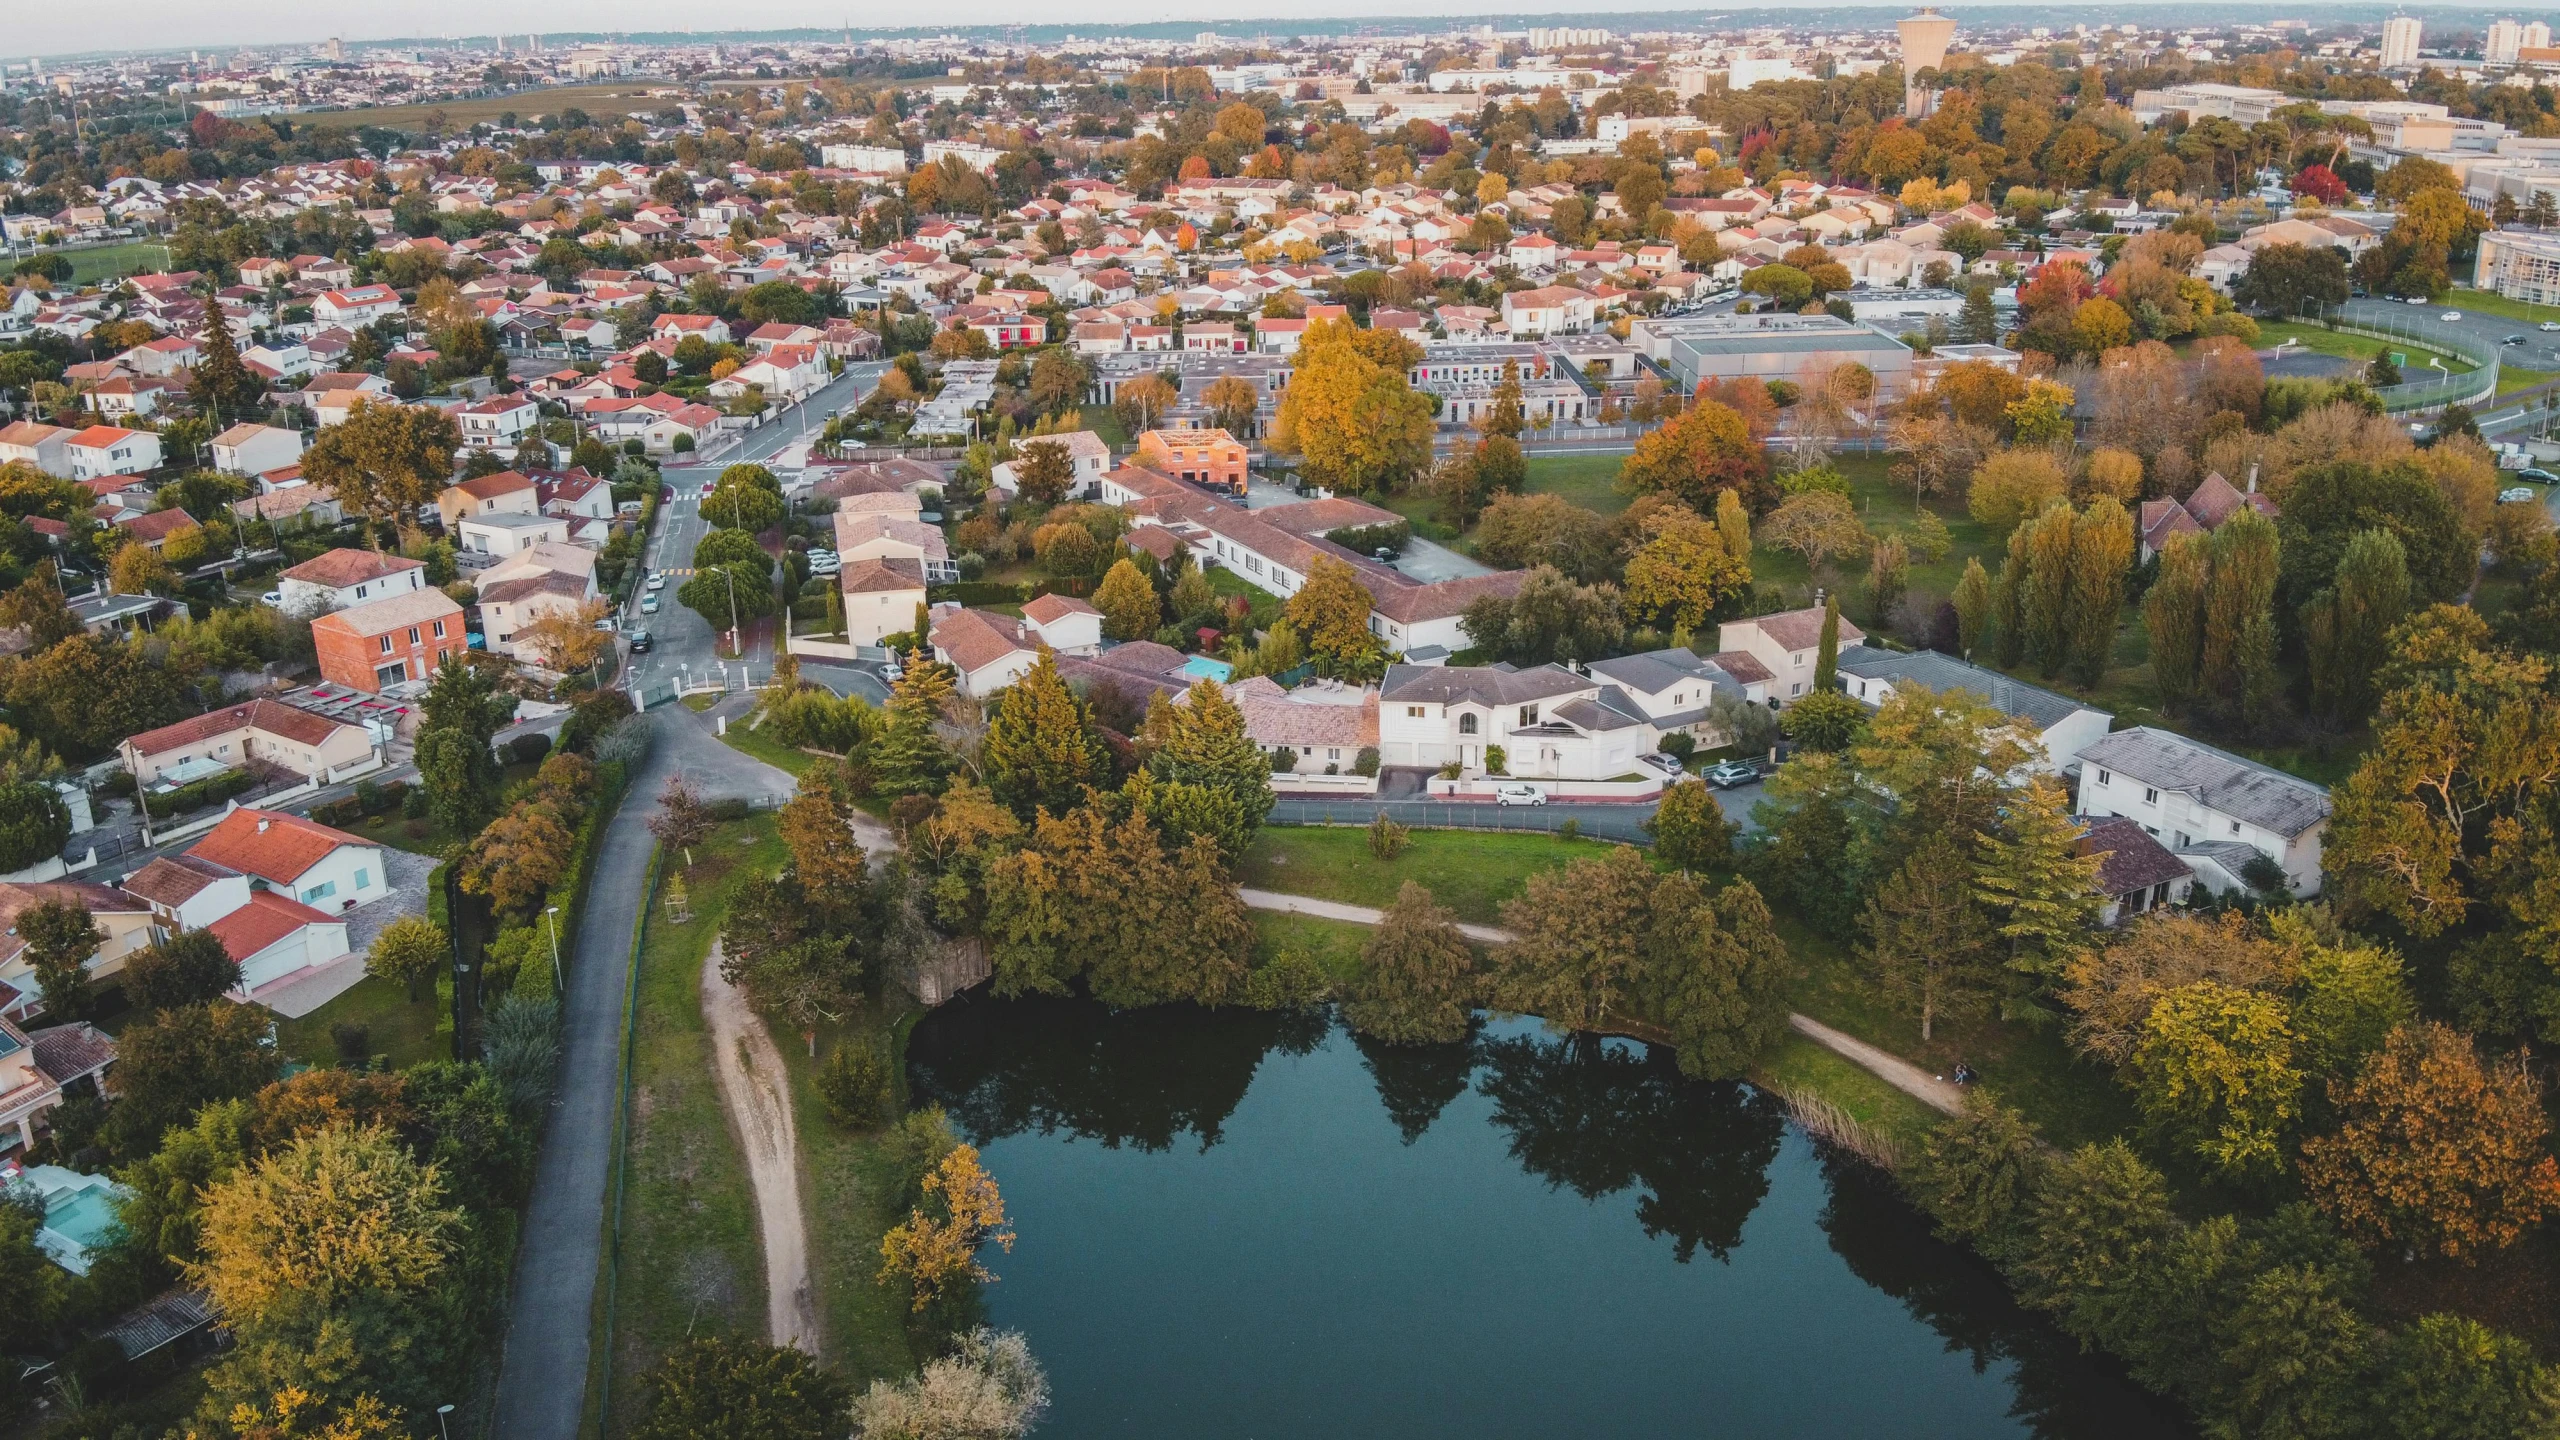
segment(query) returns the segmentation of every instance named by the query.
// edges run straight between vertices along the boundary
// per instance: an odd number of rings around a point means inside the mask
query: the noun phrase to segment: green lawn
[[[84,285],[107,279],[163,270],[170,261],[166,245],[145,241],[129,241],[62,252],[71,260],[73,268],[72,283]]]
[[[277,1047],[285,1059],[319,1065],[336,1065],[338,1053],[332,1031],[339,1024],[361,1025],[367,1033],[366,1054],[385,1058],[387,1068],[397,1070],[428,1060],[452,1058],[451,986],[449,977],[440,978],[434,995],[412,1002],[402,986],[369,975],[352,988],[305,1018],[277,1021]]]
[[[791,774],[796,777],[817,761],[818,757],[784,745],[750,729],[743,717],[732,723],[722,739],[732,748]]]
[[[1849,1060],[1792,1031],[1759,1060],[1750,1077],[1765,1088],[1784,1094],[1816,1097],[1840,1108],[1855,1122],[1890,1142],[1907,1158],[1917,1153],[1920,1143],[1942,1119],[1938,1112]]]
[[[1108,404],[1084,405],[1081,409],[1081,419],[1084,427],[1115,448],[1126,448],[1135,442],[1118,417],[1114,408]]]
[[[1360,970],[1362,953],[1373,927],[1354,923],[1271,911],[1251,912],[1256,934],[1257,963],[1263,963],[1284,950],[1295,950],[1317,961],[1338,983],[1350,981]]]
[[[1223,596],[1244,596],[1250,607],[1250,625],[1254,630],[1266,629],[1280,618],[1284,602],[1275,594],[1254,584],[1226,566],[1220,565],[1203,572],[1215,592]]]
[[[624,1185],[612,1303],[613,1346],[610,1357],[613,1433],[623,1433],[636,1417],[638,1375],[661,1354],[690,1335],[725,1334],[759,1341],[765,1338],[764,1274],[749,1179],[719,1099],[697,985],[728,896],[747,875],[779,865],[783,853],[769,816],[721,827],[697,852],[700,861],[687,876],[693,919],[681,925],[670,920],[662,903],[653,900],[635,976]]]
[[[2265,321],[2260,323],[2259,348],[2276,348],[2290,341],[2295,347],[2321,354],[2366,361],[2387,350],[2411,348],[2406,341],[2387,341],[2367,336],[2340,333],[2317,325],[2290,321]]]
[[[1758,598],[1755,608],[1765,610],[1810,603],[1814,586],[1842,589],[1846,614],[1863,626],[1875,621],[1864,602],[1865,560],[1833,560],[1816,571],[1793,552],[1762,546],[1754,549],[1751,562]],[[1915,556],[1908,572],[1907,590],[1912,596],[1942,599],[1951,594],[1968,558],[1978,558],[1996,574],[2007,539],[1971,518],[1961,495],[1928,496],[1924,507],[1936,514],[1949,532],[1952,548],[1937,562],[1923,563]],[[1831,462],[1849,482],[1852,500],[1863,523],[1874,533],[1909,529],[1924,503],[1916,502],[1910,489],[1891,478],[1891,461],[1885,456],[1843,454]]]
[[[1626,457],[1621,454],[1533,455],[1527,461],[1524,492],[1556,494],[1572,503],[1605,515],[1613,515],[1625,509],[1631,498],[1616,489],[1615,482]]]
[[[1392,861],[1379,861],[1370,852],[1364,827],[1265,827],[1237,864],[1236,879],[1244,886],[1379,908],[1391,905],[1404,879],[1418,880],[1464,921],[1496,923],[1500,901],[1520,895],[1528,876],[1577,858],[1605,854],[1605,842],[1563,839],[1549,834],[1414,830],[1407,848]]]
[[[918,1362],[909,1338],[905,1297],[876,1283],[882,1235],[903,1217],[888,1204],[896,1179],[872,1132],[849,1131],[830,1117],[814,1088],[816,1062],[797,1038],[777,1031],[776,1039],[792,1077],[797,1134],[803,1151],[803,1206],[809,1232],[811,1273],[821,1322],[821,1357],[858,1389],[874,1378],[911,1374]],[[817,1038],[820,1057],[853,1038],[866,1038],[901,1049],[916,1016],[867,1012],[844,1024],[826,1028]]]
[[[2446,293],[2441,299],[2444,308],[2501,316],[2536,325],[2546,321],[2560,321],[2560,308],[2548,305],[2533,305],[2489,292],[2458,286]]]

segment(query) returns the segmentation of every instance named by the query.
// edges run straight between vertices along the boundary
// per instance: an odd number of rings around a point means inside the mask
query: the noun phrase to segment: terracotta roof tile
[[[341,845],[372,847],[372,842],[289,813],[243,808],[232,811],[189,852],[192,856],[279,884],[291,884]]]

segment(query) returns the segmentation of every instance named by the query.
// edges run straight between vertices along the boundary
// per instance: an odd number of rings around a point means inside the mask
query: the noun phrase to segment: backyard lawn
[[[339,1025],[361,1026],[366,1033],[365,1054],[384,1058],[386,1069],[399,1070],[424,1061],[452,1058],[451,986],[449,977],[441,977],[432,996],[413,1002],[402,985],[368,975],[345,993],[304,1018],[277,1022],[277,1048],[286,1061],[322,1065],[337,1065],[339,1055],[332,1030]]]
[[[1527,461],[1525,492],[1555,494],[1572,503],[1605,515],[1613,515],[1625,509],[1631,498],[1616,489],[1616,478],[1627,456],[1618,453],[1598,454],[1540,455],[1533,453]]]
[[[1520,895],[1529,876],[1581,857],[1597,857],[1607,852],[1605,842],[1563,839],[1553,834],[1415,830],[1406,849],[1393,860],[1380,861],[1370,852],[1365,827],[1291,827],[1264,827],[1236,866],[1236,880],[1243,886],[1378,908],[1391,906],[1404,879],[1418,880],[1465,922],[1497,923],[1499,902]]]

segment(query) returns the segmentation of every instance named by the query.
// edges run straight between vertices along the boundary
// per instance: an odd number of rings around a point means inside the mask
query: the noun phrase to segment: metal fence
[[[2496,396],[2502,357],[2500,346],[2420,313],[2403,316],[2345,315],[2343,310],[2333,310],[2320,320],[2331,330],[2409,342],[2461,358],[2480,367],[2462,374],[2437,374],[2376,390],[2387,412],[2397,414],[2435,409],[2452,404],[2473,404]],[[2414,367],[2403,366],[2404,375]]]

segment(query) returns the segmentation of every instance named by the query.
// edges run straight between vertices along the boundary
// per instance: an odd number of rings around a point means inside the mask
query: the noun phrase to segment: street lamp
[[[565,991],[565,981],[562,973],[557,941],[557,930],[556,917],[559,912],[559,906],[546,907],[546,915],[549,926],[551,950],[555,971],[555,995]]]
[[[453,1404],[447,1403],[438,1407],[436,1412],[438,1417],[440,1436],[445,1440],[449,1440],[449,1430],[446,1417],[456,1408]]]

